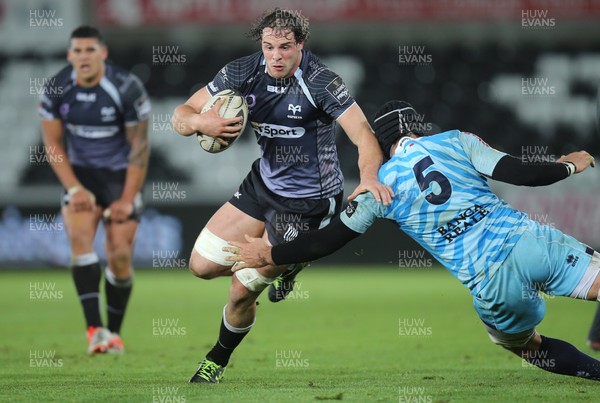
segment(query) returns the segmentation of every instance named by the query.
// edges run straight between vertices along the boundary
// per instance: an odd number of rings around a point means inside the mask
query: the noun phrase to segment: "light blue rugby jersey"
[[[363,194],[341,216],[342,221],[351,229],[360,233],[364,233],[376,218],[386,218],[396,221],[400,228],[424,247],[475,295],[486,284],[504,261],[525,229],[526,214],[512,208],[490,190],[485,176],[490,177],[497,163],[505,154],[490,147],[477,136],[456,130],[415,139],[406,137],[401,140],[394,156],[379,170],[379,180],[393,189],[395,194],[392,204],[386,207],[376,202],[371,193]]]

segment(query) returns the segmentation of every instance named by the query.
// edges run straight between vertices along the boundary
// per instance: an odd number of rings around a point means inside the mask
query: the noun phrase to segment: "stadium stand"
[[[531,145],[545,146],[548,153],[559,155],[577,149],[600,150],[600,137],[597,133],[596,97],[600,82],[600,48],[572,46],[493,42],[481,44],[456,43],[444,46],[423,44],[419,51],[430,58],[424,63],[400,63],[398,42],[390,41],[376,46],[356,44],[343,46],[333,51],[316,43],[308,47],[317,54],[328,55],[323,59],[344,77],[367,117],[371,119],[378,105],[392,98],[408,98],[423,115],[423,123],[429,133],[457,128],[479,134],[493,146],[516,155],[522,154],[523,137]],[[111,46],[111,58],[138,74],[152,98],[153,108],[149,131],[152,147],[152,156],[144,197],[148,207],[211,205],[228,198],[244,176],[250,163],[260,154],[252,133],[247,130],[233,148],[219,155],[204,154],[193,138],[183,138],[173,131],[170,120],[174,107],[203,85],[229,60],[253,52],[256,48],[251,44],[224,49],[208,46],[194,51],[184,48],[185,61],[183,65],[153,65],[152,46],[127,47]],[[0,150],[0,205],[27,205],[56,206],[60,191],[56,179],[47,165],[31,162],[32,144],[42,147],[36,109],[38,91],[46,78],[66,64],[61,53],[42,58],[25,55],[10,59],[0,55],[0,88],[4,89],[0,102],[0,129],[6,142]],[[349,188],[357,182],[356,149],[344,135],[340,135],[338,145]],[[186,195],[176,200],[160,199],[152,190],[174,182]],[[551,93],[526,95],[529,87]],[[140,235],[140,246],[145,243]]]

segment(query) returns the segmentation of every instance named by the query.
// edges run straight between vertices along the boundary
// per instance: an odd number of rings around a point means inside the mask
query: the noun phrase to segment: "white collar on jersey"
[[[293,75],[297,79],[300,86],[304,94],[307,98],[313,107],[317,108],[316,103],[311,94],[305,82],[303,76],[303,72],[299,65]],[[266,63],[266,59],[262,56],[262,63],[265,67],[264,71],[268,76],[268,72]]]
[[[418,138],[415,139],[408,136],[404,136],[402,137],[401,137],[395,150],[394,155],[398,154],[402,152],[403,152],[409,141],[414,140],[418,140]]]

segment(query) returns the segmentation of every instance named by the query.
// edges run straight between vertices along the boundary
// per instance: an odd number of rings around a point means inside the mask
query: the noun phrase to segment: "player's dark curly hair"
[[[271,28],[275,30],[291,30],[294,34],[295,39],[297,43],[308,40],[309,34],[309,23],[308,18],[301,14],[301,12],[296,10],[290,10],[278,8],[274,8],[266,11],[260,16],[250,29],[247,34],[248,37],[256,41],[261,41],[264,28]]]

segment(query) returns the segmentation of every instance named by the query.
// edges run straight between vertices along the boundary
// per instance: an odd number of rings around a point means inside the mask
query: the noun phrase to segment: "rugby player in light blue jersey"
[[[244,240],[244,234],[266,237],[271,244],[287,242],[301,233],[312,231],[327,225],[332,217],[342,209],[343,181],[335,141],[337,122],[359,150],[360,185],[348,198],[352,199],[364,191],[370,191],[376,199],[391,202],[392,190],[378,182],[377,175],[383,156],[368,122],[361,109],[352,97],[343,81],[304,46],[309,34],[308,20],[297,11],[276,9],[265,12],[250,32],[250,36],[260,43],[262,50],[229,63],[220,70],[212,81],[175,109],[172,124],[180,134],[188,136],[200,131],[221,141],[239,135],[240,128],[232,125],[242,118],[222,119],[217,113],[220,103],[205,113],[199,113],[211,96],[225,89],[237,90],[245,96],[249,109],[249,121],[261,150],[261,158],[256,161],[238,190],[212,217],[198,237],[190,258],[190,269],[198,277],[208,279],[231,274],[231,264],[224,259],[229,255],[221,250],[229,240]],[[304,265],[291,265],[285,274],[277,280],[261,276],[252,268],[236,273],[232,280],[228,302],[224,309],[218,340],[189,382],[218,383],[233,351],[250,330],[255,320],[256,300],[261,291],[274,282],[269,291],[269,299],[274,302],[281,301],[292,290],[295,276]]]
[[[62,202],[62,212],[71,248],[71,270],[87,324],[88,353],[123,352],[123,343],[119,334],[132,286],[132,258],[133,244],[141,209],[141,191],[146,175],[149,153],[147,122],[151,107],[147,93],[139,79],[127,71],[106,62],[108,51],[99,31],[93,27],[83,26],[72,31],[67,57],[70,64],[48,80],[41,97],[39,109],[44,143],[52,168],[65,190]],[[100,218],[104,218],[107,261],[105,288],[108,320],[107,329],[103,326],[99,304],[99,285],[102,276],[98,256],[92,247]]]
[[[600,254],[584,244],[554,228],[540,224],[497,197],[489,188],[487,177],[517,185],[536,186],[549,185],[595,165],[593,157],[584,151],[575,152],[560,158],[557,163],[528,164],[519,159],[493,149],[475,135],[455,130],[429,136],[421,136],[412,132],[408,123],[415,111],[407,102],[391,101],[378,112],[375,122],[375,132],[384,154],[392,157],[379,170],[379,179],[395,192],[391,205],[386,206],[376,201],[370,193],[362,194],[349,204],[345,211],[326,228],[298,238],[290,243],[269,247],[261,239],[248,237],[249,243],[236,243],[226,251],[238,254],[228,259],[239,262],[232,271],[249,266],[279,265],[316,259],[331,253],[366,231],[378,217],[393,220],[398,226],[426,249],[470,290],[476,310],[493,342],[517,354],[533,365],[551,372],[596,380],[600,380],[600,362],[584,354],[567,342],[540,335],[535,328],[544,318],[545,303],[539,291],[549,294],[596,301],[600,285]],[[276,275],[270,268],[264,275]]]
[[[592,324],[588,333],[588,344],[592,349],[596,351],[600,351],[600,304],[596,310],[593,320]],[[600,135],[600,86],[597,91],[596,102],[596,127],[597,135]]]

